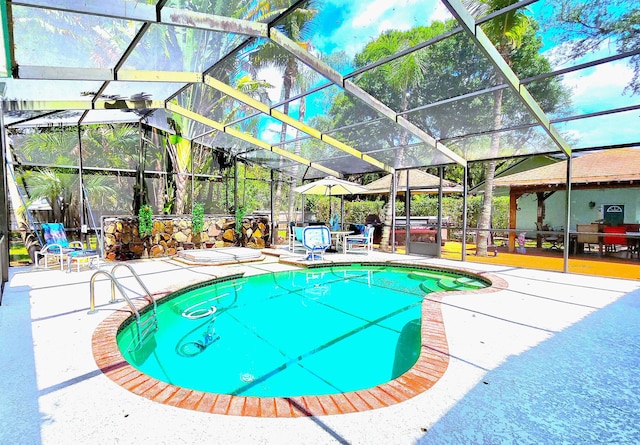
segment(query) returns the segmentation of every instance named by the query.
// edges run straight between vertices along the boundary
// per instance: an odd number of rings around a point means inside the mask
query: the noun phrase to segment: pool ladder
[[[115,298],[115,289],[117,288],[129,306],[136,318],[136,326],[137,324],[136,336],[132,350],[136,350],[143,346],[146,341],[151,338],[158,328],[157,319],[157,306],[156,301],[143,283],[138,275],[130,265],[122,263],[114,266],[110,272],[99,270],[92,275],[90,282],[90,309],[87,314],[93,314],[97,312],[95,308],[95,284],[96,278],[100,275],[105,275],[111,280],[111,299],[109,303],[120,301]],[[127,295],[121,284],[115,276],[115,271],[121,267],[126,267],[131,273],[145,293],[145,297],[149,300],[153,307],[150,315],[142,319],[138,310],[132,300]]]

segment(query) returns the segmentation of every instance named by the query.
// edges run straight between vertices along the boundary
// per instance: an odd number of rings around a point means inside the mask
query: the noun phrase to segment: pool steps
[[[408,277],[415,280],[422,280],[422,283],[419,285],[422,290],[427,293],[438,292],[445,290],[467,290],[478,289],[486,287],[486,284],[479,280],[469,277],[463,276],[459,277],[445,276],[443,277],[440,273],[424,271],[425,272],[409,272]]]

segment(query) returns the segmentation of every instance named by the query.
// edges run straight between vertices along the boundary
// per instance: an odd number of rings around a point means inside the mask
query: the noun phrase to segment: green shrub
[[[248,213],[248,209],[244,206],[240,206],[236,209],[235,214],[235,227],[236,233],[240,236],[242,236],[242,230],[243,226],[242,224],[246,214]]]
[[[192,235],[198,235],[202,232],[204,225],[204,204],[200,203],[195,203],[193,207],[192,216]]]
[[[139,237],[143,238],[152,234],[153,222],[153,211],[150,205],[143,205],[140,209],[138,214],[139,220]]]

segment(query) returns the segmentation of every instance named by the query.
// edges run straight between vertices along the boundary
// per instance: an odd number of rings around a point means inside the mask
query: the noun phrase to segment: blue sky
[[[377,0],[362,2],[351,0],[325,0],[320,10],[311,40],[315,47],[323,56],[342,49],[350,60],[370,41],[375,39],[380,33],[390,29],[405,30],[421,25],[428,25],[436,20],[445,20],[453,17],[440,0]],[[591,68],[563,76],[562,83],[573,92],[573,114],[589,113],[638,103],[640,98],[624,93],[624,89],[631,79],[633,72],[631,66],[624,60]],[[625,113],[625,115],[598,118],[596,125],[593,120],[571,122],[560,127],[574,140],[580,141],[576,146],[623,143],[638,140],[638,113]],[[591,53],[580,59],[569,62],[558,57],[559,50],[568,42],[562,42],[562,34],[555,30],[547,30],[540,33],[544,43],[543,53],[552,63],[554,70],[616,54],[615,42],[604,42],[598,51]],[[276,71],[264,75],[275,85],[281,84],[280,76]],[[540,16],[540,8],[549,3],[540,2],[528,7],[535,16]],[[271,95],[277,102],[281,90],[276,87]],[[611,127],[612,122],[619,130],[612,140]],[[350,71],[341,70],[343,75]]]

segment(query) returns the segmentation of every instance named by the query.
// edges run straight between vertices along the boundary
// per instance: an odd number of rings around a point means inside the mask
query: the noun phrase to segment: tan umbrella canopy
[[[440,182],[440,178],[420,170],[411,170],[409,176],[409,187],[413,193],[437,193]],[[375,194],[388,194],[390,189],[391,180],[394,175],[390,174],[370,183],[365,186],[366,191],[358,193]],[[463,187],[455,182],[447,180],[443,180],[443,193],[454,193],[463,191]],[[403,193],[406,191],[406,179],[407,171],[403,170],[399,174],[397,193]]]
[[[295,188],[294,191],[303,194],[310,194],[330,196],[342,196],[352,194],[367,193],[367,189],[361,185],[347,181],[332,176],[328,176],[322,179]],[[331,222],[332,215],[331,202],[329,207],[330,213],[329,218]],[[341,220],[345,219],[343,214]],[[342,210],[344,208],[342,204],[341,206]]]
[[[322,179],[295,188],[294,191],[303,194],[310,194],[330,196],[353,194],[364,193],[368,193],[366,188],[358,184],[336,178],[332,176],[328,176]]]

